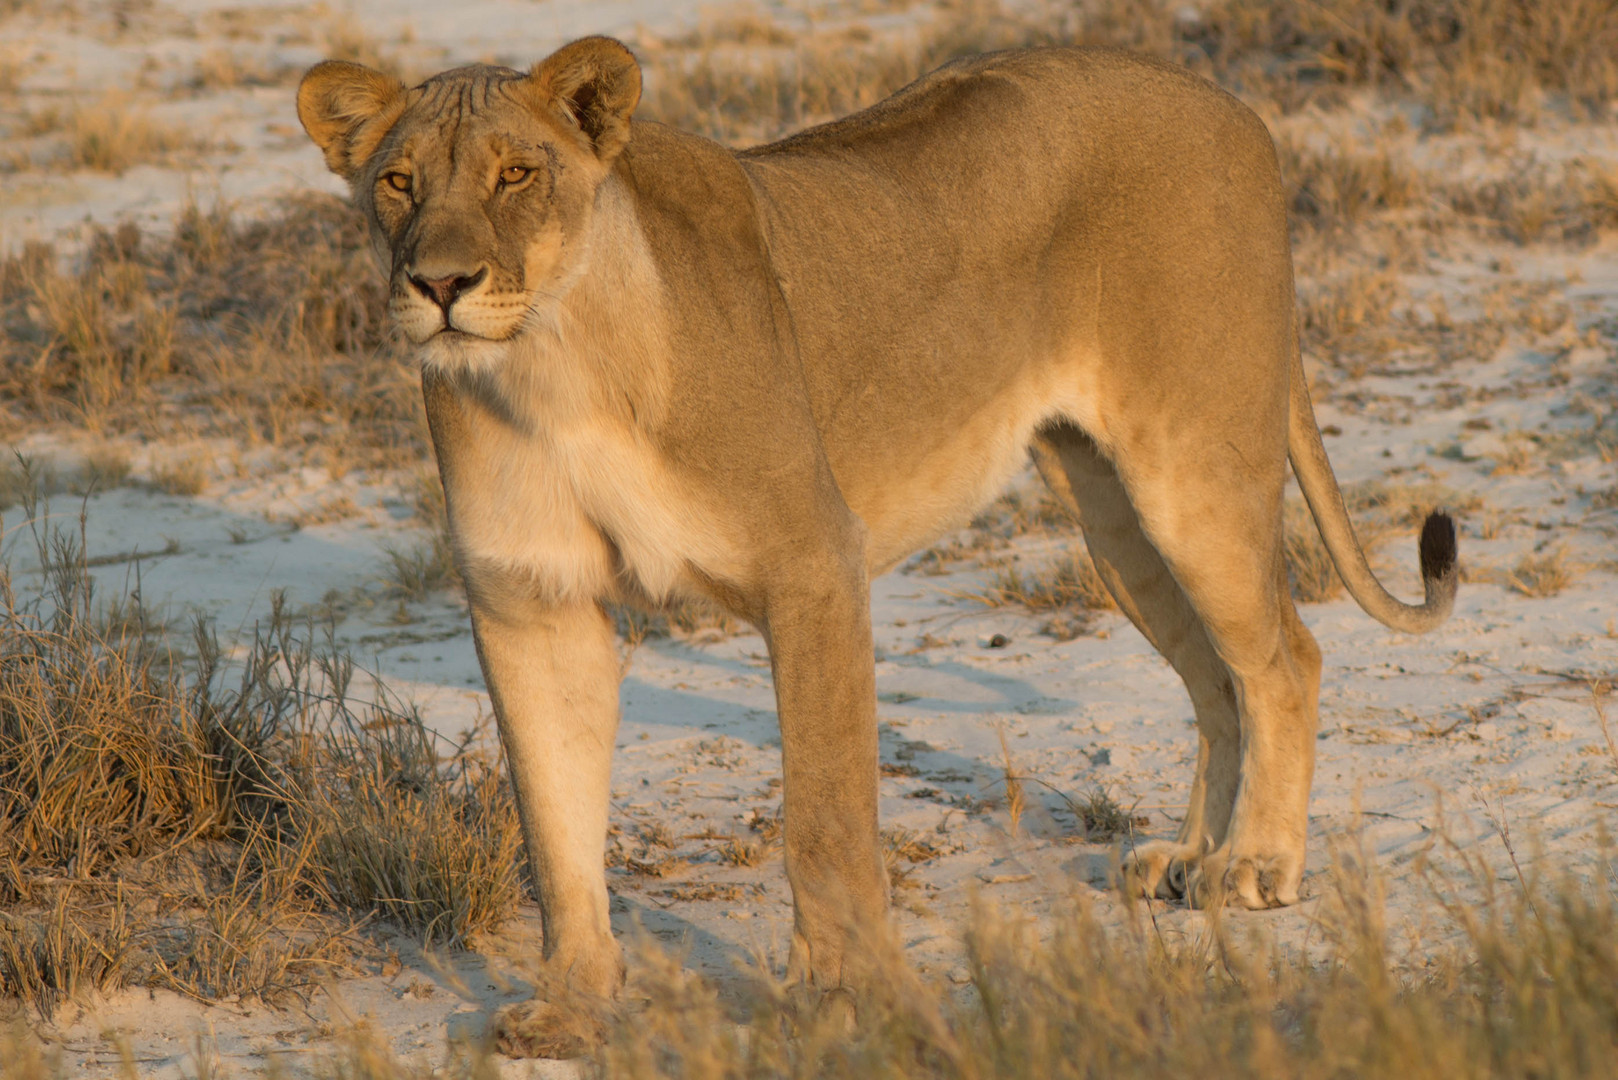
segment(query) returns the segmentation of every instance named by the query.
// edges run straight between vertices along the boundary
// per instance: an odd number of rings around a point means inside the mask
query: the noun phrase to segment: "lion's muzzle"
[[[475,288],[487,278],[487,267],[482,267],[473,275],[453,275],[431,278],[411,274],[409,278],[411,285],[441,308],[448,323],[452,306],[461,295]]]

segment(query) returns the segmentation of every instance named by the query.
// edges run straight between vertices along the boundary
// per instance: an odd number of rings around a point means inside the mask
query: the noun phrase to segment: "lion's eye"
[[[388,173],[384,178],[385,182],[397,192],[410,192],[412,184],[411,177],[407,174],[399,172]]]
[[[508,166],[501,171],[499,175],[500,182],[504,185],[511,186],[519,183],[526,179],[533,170],[518,166]]]

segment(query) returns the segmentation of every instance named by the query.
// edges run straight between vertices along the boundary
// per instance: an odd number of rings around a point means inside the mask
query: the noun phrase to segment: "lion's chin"
[[[501,366],[508,360],[511,350],[511,338],[498,339],[486,337],[455,329],[444,328],[418,344],[420,362],[424,369],[434,369],[446,374],[488,372]]]

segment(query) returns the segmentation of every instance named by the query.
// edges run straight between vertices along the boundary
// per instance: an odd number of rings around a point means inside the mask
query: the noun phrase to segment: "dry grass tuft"
[[[389,563],[384,573],[386,595],[402,600],[419,601],[436,591],[458,585],[460,580],[447,530],[435,530],[429,538],[405,547],[384,547],[384,553]]]
[[[1350,512],[1355,515],[1357,529],[1363,527],[1373,536],[1382,530],[1419,528],[1433,510],[1442,509],[1462,520],[1485,509],[1485,499],[1479,494],[1452,488],[1433,479],[1407,481],[1393,480],[1375,480],[1347,486],[1343,493]]]
[[[80,494],[105,491],[125,483],[133,466],[128,454],[117,446],[99,446],[88,452],[73,482],[71,490]]]
[[[173,152],[196,145],[194,139],[178,129],[153,121],[146,113],[110,96],[94,105],[75,107],[64,119],[62,133],[66,140],[65,161],[71,167],[121,174],[136,165],[158,160]]]
[[[1522,595],[1535,598],[1545,598],[1558,595],[1576,580],[1579,569],[1569,558],[1565,548],[1557,548],[1547,553],[1524,555],[1505,575],[1505,583],[1514,591]]]
[[[647,91],[642,107],[646,116],[735,145],[772,139],[791,131],[872,105],[949,59],[972,53],[1022,45],[1051,44],[1058,40],[1057,28],[1036,17],[1010,13],[995,3],[960,0],[938,5],[932,17],[920,23],[913,34],[879,36],[860,24],[812,27],[806,32],[787,30],[761,18],[710,20],[694,34],[664,42],[646,42],[642,51],[647,70]]]
[[[352,693],[353,665],[334,646],[291,620],[279,596],[239,660],[229,662],[208,624],[198,621],[186,649],[137,605],[103,602],[92,586],[82,538],[50,525],[33,470],[21,460],[23,517],[44,568],[42,593],[21,600],[0,563],[0,978],[0,989],[48,1013],[61,1001],[124,983],[169,986],[196,997],[303,993],[319,978],[350,963],[353,919],[379,915],[428,941],[454,944],[499,925],[520,896],[520,831],[495,758],[467,744],[443,754],[416,714],[377,687],[363,698]]]
[[[1098,787],[1078,801],[1070,801],[1070,807],[1076,815],[1085,832],[1085,838],[1091,842],[1106,843],[1132,835],[1136,825],[1145,823],[1144,819],[1137,820],[1131,809],[1124,808],[1106,787]]]
[[[176,220],[172,236],[157,243],[130,224],[94,236],[80,268],[65,274],[51,249],[34,244],[0,263],[0,405],[14,421],[63,420],[96,428],[166,438],[217,435],[299,451],[339,473],[347,466],[412,467],[424,457],[425,442],[416,372],[386,345],[384,291],[368,251],[363,222],[346,204],[325,195],[286,200],[265,218],[245,222],[224,209],[187,208]]]
[[[946,853],[945,849],[924,835],[899,827],[890,827],[882,830],[880,835],[885,865],[891,889],[914,889],[920,884],[911,878],[917,865],[935,860]]]
[[[1529,244],[1541,241],[1591,242],[1601,230],[1618,226],[1618,179],[1608,166],[1579,157],[1552,167],[1525,155],[1506,176],[1472,183],[1454,183],[1442,187],[1443,198],[1457,214],[1484,227],[1486,231],[1517,244]]]
[[[1399,482],[1378,480],[1345,486],[1342,494],[1362,549],[1370,557],[1397,533],[1419,527],[1434,509],[1442,509],[1463,519],[1482,509],[1482,497],[1430,481]],[[1301,498],[1288,499],[1284,511],[1284,543],[1296,599],[1306,603],[1327,602],[1341,595],[1344,587],[1306,504]]]
[[[114,894],[104,918],[82,923],[86,912],[75,902],[71,889],[60,889],[52,907],[34,914],[0,913],[0,986],[9,995],[34,1004],[43,1016],[49,1017],[59,1004],[113,991],[124,984],[126,959],[131,949],[131,935],[121,891]]]
[[[440,589],[460,587],[461,581],[450,538],[444,491],[435,467],[420,467],[414,473],[410,496],[416,516],[429,531],[429,536],[406,548],[384,548],[389,564],[385,577],[385,588],[388,596],[405,601],[418,601]]]
[[[1607,1076],[1618,1035],[1618,912],[1610,847],[1585,877],[1546,868],[1504,879],[1474,851],[1440,837],[1441,845],[1421,871],[1430,893],[1422,925],[1441,923],[1458,944],[1435,954],[1399,951],[1388,925],[1381,884],[1364,850],[1350,841],[1338,844],[1315,916],[1321,947],[1306,957],[1271,942],[1262,928],[1246,924],[1239,936],[1225,920],[1185,937],[1160,934],[1150,918],[1104,922],[1080,899],[1042,926],[982,903],[965,929],[969,994],[909,970],[890,943],[872,942],[858,951],[865,992],[856,1026],[837,1010],[806,1010],[792,988],[767,971],[753,971],[743,1007],[647,939],[631,969],[630,993],[641,1005],[615,1018],[592,1064],[603,1075],[630,1080],[701,1077],[888,1077],[896,1080],[1004,1078],[1162,1078],[1233,1075],[1356,1077],[1374,1080],[1461,1076],[1490,1080],[1535,1075],[1594,1080]],[[374,1033],[359,1027],[339,1041],[324,1075],[411,1080],[426,1074],[397,1062]],[[65,1064],[19,1028],[3,1040],[8,1077],[42,1080],[65,1076]],[[480,1075],[491,1063],[462,1047],[450,1054],[449,1075]]]
[[[1336,361],[1344,354],[1355,355],[1365,347],[1363,339],[1385,330],[1393,321],[1395,305],[1402,298],[1397,276],[1388,270],[1352,270],[1343,274],[1310,283],[1300,283],[1298,300],[1300,336],[1305,349]]]
[[[1009,832],[1012,837],[1016,837],[1020,830],[1020,822],[1027,805],[1022,775],[1015,769],[1003,725],[997,733],[1002,753],[1002,782],[1008,818]]]
[[[200,455],[186,455],[166,461],[154,468],[151,482],[154,489],[166,494],[189,497],[199,495],[206,487],[210,471],[207,458]]]
[[[634,606],[612,605],[611,612],[620,634],[632,647],[649,638],[673,638],[699,642],[717,640],[745,631],[745,624],[714,604],[702,599],[675,599],[661,610],[647,611]]]
[[[122,859],[152,854],[195,839],[225,838],[266,781],[261,764],[268,732],[250,714],[218,706],[210,693],[219,674],[216,653],[203,654],[198,672],[189,678],[143,618],[102,620],[87,573],[82,540],[55,530],[41,533],[39,552],[47,577],[47,593],[32,605],[18,602],[6,573],[0,573],[0,783],[0,851],[14,874],[50,867],[83,879],[104,872]],[[13,881],[12,892],[27,891]]]
[[[1424,194],[1424,183],[1409,167],[1382,147],[1367,149],[1332,145],[1317,149],[1282,138],[1277,144],[1282,175],[1288,189],[1292,223],[1319,229],[1352,226],[1377,213],[1412,207]]]
[[[1440,4],[1368,3],[1363,0],[1219,0],[1191,7],[1162,0],[1104,0],[1080,10],[1058,3],[1011,6],[990,0],[945,0],[903,35],[846,19],[786,28],[760,13],[706,21],[698,32],[664,41],[645,39],[641,49],[648,69],[646,115],[735,144],[760,141],[870,105],[952,57],[1014,46],[1069,43],[1123,47],[1188,66],[1251,100],[1286,110],[1341,104],[1350,88],[1369,86],[1423,105],[1428,126],[1441,130],[1485,119],[1531,121],[1551,97],[1573,112],[1594,116],[1618,97],[1618,22],[1605,0],[1445,0]],[[1399,205],[1415,194],[1393,164],[1367,161],[1322,163],[1335,178],[1330,191],[1314,189],[1325,205],[1355,213],[1383,201]]]
[[[794,1009],[791,989],[762,972],[746,997],[745,1033],[713,987],[663,954],[648,950],[634,967],[634,993],[648,1004],[616,1024],[598,1061],[604,1074],[634,1080],[701,1076],[955,1078],[1263,1076],[1349,1076],[1393,1080],[1414,1076],[1509,1077],[1539,1073],[1582,1078],[1604,1076],[1618,1033],[1618,985],[1612,961],[1618,914],[1605,864],[1587,880],[1545,875],[1514,895],[1502,895],[1493,869],[1470,861],[1451,874],[1432,871],[1433,909],[1458,931],[1463,947],[1432,958],[1395,952],[1384,920],[1379,885],[1360,852],[1340,853],[1319,908],[1323,953],[1307,959],[1268,943],[1260,930],[1238,936],[1223,924],[1185,938],[1160,936],[1145,916],[1107,926],[1079,901],[1050,928],[983,905],[966,931],[971,996],[911,975],[881,942],[861,950],[869,987],[857,1027],[835,1014]]]
[[[193,87],[206,90],[233,89],[246,86],[277,86],[294,82],[301,73],[300,69],[292,66],[271,67],[259,56],[250,51],[212,48],[205,52],[197,62],[190,82]]]
[[[513,799],[498,770],[498,758],[458,746],[445,760],[437,753],[434,737],[412,711],[396,705],[374,705],[360,710],[344,710],[320,737],[318,758],[299,800],[300,826],[313,841],[313,860],[326,891],[337,903],[357,911],[375,911],[417,935],[425,943],[462,944],[471,936],[497,929],[522,896],[522,842]],[[340,668],[323,672],[336,686],[345,686],[352,671]]]
[[[1295,598],[1304,603],[1320,603],[1330,601],[1343,593],[1343,586],[1329,551],[1319,533],[1307,505],[1300,500],[1288,500],[1284,512],[1284,549],[1292,580],[1292,591]]]
[[[1021,606],[1033,612],[1050,612],[1072,608],[1084,611],[1113,611],[1116,606],[1082,543],[1074,543],[1062,556],[1039,570],[1025,573],[1013,563],[1003,564],[994,571],[989,586],[967,596],[990,607]]]

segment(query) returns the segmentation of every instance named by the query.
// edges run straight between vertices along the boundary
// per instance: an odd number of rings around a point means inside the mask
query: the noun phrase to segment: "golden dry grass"
[[[206,486],[209,474],[208,462],[200,455],[185,455],[160,464],[152,472],[152,487],[166,494],[184,496],[198,495]]]
[[[1404,956],[1393,948],[1376,879],[1353,846],[1342,848],[1319,909],[1320,952],[1308,959],[1269,946],[1258,928],[1222,925],[1187,940],[1166,941],[1143,911],[1122,926],[1104,924],[1077,900],[1051,931],[982,907],[966,933],[971,994],[957,997],[941,984],[908,974],[890,943],[877,941],[861,952],[874,989],[852,1029],[842,1015],[806,1011],[788,987],[760,971],[741,1008],[727,1005],[712,986],[654,948],[643,948],[631,988],[646,1004],[626,1011],[596,1062],[600,1075],[635,1078],[756,1077],[1115,1078],[1247,1075],[1303,1077],[1421,1078],[1604,1075],[1618,1032],[1613,936],[1618,924],[1610,881],[1600,869],[1587,880],[1551,875],[1529,880],[1517,894],[1501,891],[1493,869],[1463,856],[1428,870],[1429,910],[1458,929],[1461,945],[1436,959]]]
[[[1343,593],[1344,588],[1331,556],[1320,535],[1307,505],[1300,499],[1288,499],[1285,505],[1283,519],[1284,531],[1283,540],[1284,550],[1290,572],[1293,596],[1302,603],[1321,603],[1335,599]],[[1356,524],[1355,533],[1368,556],[1386,539],[1386,531],[1362,517]]]
[[[207,623],[197,622],[188,643],[138,607],[104,602],[91,586],[82,537],[48,524],[38,499],[39,479],[24,468],[21,508],[45,570],[43,593],[19,599],[5,564],[0,569],[0,996],[19,997],[47,1015],[62,1001],[127,983],[167,986],[204,999],[243,993],[269,999],[302,992],[364,951],[350,930],[354,920],[377,915],[427,941],[455,944],[500,925],[522,894],[520,837],[512,799],[486,744],[444,747],[411,709],[380,690],[359,694],[352,664],[310,625],[297,626],[278,597],[240,659],[229,662]]]
[[[34,244],[0,267],[0,409],[0,430],[40,419],[65,419],[110,431],[136,431],[161,437],[197,430],[304,451],[317,461],[410,464],[422,456],[420,409],[414,372],[386,349],[381,287],[366,251],[362,222],[337,199],[310,196],[293,200],[262,221],[242,221],[223,210],[189,208],[178,217],[172,239],[154,243],[131,225],[97,235],[80,270],[64,274],[51,250]]]
[[[1557,596],[1576,580],[1580,569],[1569,557],[1565,548],[1558,547],[1547,552],[1526,554],[1504,575],[1505,582],[1511,590],[1534,599]]]
[[[1386,147],[1327,144],[1317,147],[1282,138],[1277,144],[1282,174],[1289,191],[1290,208],[1293,224],[1322,229],[1356,225],[1374,214],[1405,209],[1417,203],[1425,194],[1425,179]]]
[[[970,594],[970,598],[992,607],[1017,605],[1034,612],[1047,612],[1068,608],[1096,611],[1114,610],[1116,606],[1095,568],[1081,540],[1070,544],[1067,551],[1046,565],[1031,571],[1025,571],[1013,562],[1003,564],[992,573],[989,585],[980,591]]]
[[[76,107],[66,116],[62,132],[66,142],[65,163],[71,167],[121,174],[136,165],[161,159],[172,152],[195,144],[195,139],[178,129],[153,120],[143,111],[115,98],[109,98],[95,104]]]
[[[41,164],[67,169],[84,169],[120,175],[136,165],[166,161],[177,151],[200,148],[199,140],[179,128],[154,120],[146,109],[132,103],[125,94],[111,93],[94,102],[86,102],[67,107],[52,106],[26,114],[19,134],[44,139],[39,153],[19,155],[12,160],[14,169],[26,169]]]
[[[1618,17],[1604,0],[1444,0],[1435,4],[1373,3],[1362,0],[1218,0],[1192,8],[1165,0],[1109,0],[1077,10],[1068,4],[1001,5],[988,0],[950,0],[932,7],[915,32],[897,40],[862,23],[837,20],[790,33],[758,14],[710,21],[693,35],[643,43],[649,72],[647,114],[731,142],[756,141],[871,104],[938,64],[957,56],[1004,47],[1068,42],[1120,46],[1189,66],[1254,101],[1284,110],[1340,104],[1347,88],[1369,87],[1425,105],[1431,127],[1447,128],[1487,119],[1531,122],[1552,96],[1574,111],[1596,116],[1618,94]]]
[[[860,973],[869,987],[854,1025],[842,1009],[818,1010],[766,968],[745,971],[745,993],[725,995],[646,937],[637,943],[627,1007],[608,1019],[607,1042],[585,1065],[585,1075],[627,1080],[762,1080],[792,1077],[912,1080],[1136,1080],[1238,1075],[1385,1080],[1489,1080],[1541,1075],[1580,1080],[1608,1077],[1618,1042],[1618,917],[1610,848],[1582,877],[1546,865],[1504,887],[1497,868],[1440,835],[1440,848],[1422,867],[1425,924],[1452,931],[1455,945],[1429,956],[1396,947],[1377,872],[1353,840],[1339,841],[1317,905],[1315,946],[1307,956],[1279,948],[1252,920],[1214,920],[1205,932],[1171,938],[1139,907],[1124,922],[1104,921],[1076,897],[1043,929],[1007,911],[980,904],[965,931],[965,990],[908,970],[893,942],[874,938],[859,951]],[[382,1033],[362,1024],[336,1040],[314,1075],[351,1080],[406,1080],[493,1075],[487,1048],[454,1046],[438,1071],[394,1058]],[[12,1028],[2,1043],[9,1076],[29,1080],[66,1076],[66,1062],[22,1028]]]

